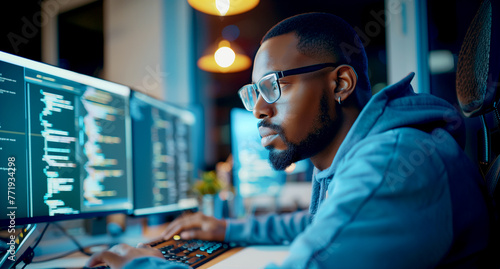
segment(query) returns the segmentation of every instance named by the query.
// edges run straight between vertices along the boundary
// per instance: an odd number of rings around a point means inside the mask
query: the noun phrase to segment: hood
[[[442,128],[451,134],[462,148],[465,146],[465,126],[461,115],[456,108],[446,101],[431,94],[415,93],[410,83],[415,73],[411,73],[397,83],[389,86],[385,88],[373,96],[363,109],[355,122],[346,136],[338,151],[330,168],[322,171],[316,171],[317,176],[325,176],[324,172],[328,171],[333,172],[339,162],[344,156],[350,148],[364,138],[398,128],[407,127],[412,127],[430,133],[437,128]]]
[[[369,136],[379,134],[394,129],[405,127],[412,127],[430,133],[437,128],[442,128],[451,134],[462,148],[465,146],[465,126],[461,114],[450,104],[446,101],[431,94],[416,94],[413,89],[410,83],[414,76],[414,72],[410,74],[397,83],[389,86],[385,88],[373,96],[363,109],[340,146],[331,166],[323,171],[314,170],[313,191],[313,197],[310,210],[313,214],[317,207],[317,203],[324,199],[324,194],[333,176],[338,165],[347,153],[356,143]]]

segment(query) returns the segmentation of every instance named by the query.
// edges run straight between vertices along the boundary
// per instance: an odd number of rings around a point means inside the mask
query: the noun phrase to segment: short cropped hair
[[[261,44],[270,38],[294,32],[299,39],[297,50],[301,53],[307,56],[318,59],[323,59],[326,57],[336,59],[338,64],[347,64],[353,67],[358,76],[357,87],[356,91],[359,103],[364,106],[368,101],[371,96],[371,89],[368,77],[368,63],[366,54],[362,43],[354,29],[345,21],[339,17],[332,14],[312,12],[296,15],[288,18],[278,23],[269,30],[262,39]]]

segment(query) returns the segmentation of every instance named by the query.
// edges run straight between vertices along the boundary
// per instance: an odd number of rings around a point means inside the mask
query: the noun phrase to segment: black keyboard
[[[223,242],[211,241],[207,241],[195,239],[191,240],[177,240],[171,239],[169,240],[159,241],[150,243],[151,246],[160,250],[166,259],[170,261],[186,264],[194,268],[198,267],[216,257],[235,246],[234,244]]]
[[[148,244],[152,247],[159,249],[167,260],[186,264],[194,268],[196,268],[200,266],[237,245],[233,243],[229,243],[213,241],[207,241],[194,239],[192,240],[177,240],[171,239],[169,240],[158,241]],[[104,265],[100,266],[94,267],[83,267],[83,269],[108,269],[111,267]]]

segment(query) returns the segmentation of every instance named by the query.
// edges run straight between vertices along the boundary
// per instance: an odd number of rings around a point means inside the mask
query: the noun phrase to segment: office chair
[[[493,228],[490,243],[489,251],[485,260],[492,259],[493,267],[489,264],[487,268],[500,268],[499,258],[492,258],[499,254],[500,238],[499,234],[500,193],[498,183],[500,176],[500,112],[499,108],[500,90],[500,8],[499,1],[484,0],[471,23],[468,29],[460,50],[457,67],[456,86],[457,96],[461,110],[466,117],[480,117],[482,127],[478,139],[478,156],[479,166],[485,180],[486,187],[491,199],[494,213],[491,224]]]
[[[482,128],[479,138],[478,157],[480,167],[490,194],[498,204],[499,200],[498,182],[500,175],[500,127],[499,93],[500,77],[500,15],[500,6],[498,1],[484,0],[481,5],[468,29],[460,50],[457,67],[456,90],[459,104],[463,113],[466,117],[480,117]]]

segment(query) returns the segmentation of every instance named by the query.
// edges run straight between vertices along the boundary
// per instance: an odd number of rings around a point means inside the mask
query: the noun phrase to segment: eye
[[[282,90],[286,88],[290,85],[291,85],[291,82],[287,81],[279,81],[280,88],[282,89]]]

